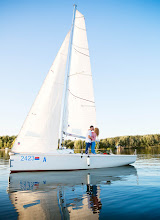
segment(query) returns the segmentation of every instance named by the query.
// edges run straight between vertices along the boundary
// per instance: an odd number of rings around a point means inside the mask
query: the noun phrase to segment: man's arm
[[[88,137],[88,138],[92,140],[92,138],[89,134]]]
[[[89,130],[88,137],[88,138],[92,140],[92,134],[91,130]]]

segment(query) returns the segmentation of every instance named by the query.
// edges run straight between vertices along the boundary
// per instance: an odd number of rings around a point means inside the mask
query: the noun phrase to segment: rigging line
[[[89,50],[88,48],[80,47],[74,44],[72,45],[74,46],[82,49]]]
[[[77,52],[88,57],[90,57],[90,56],[79,51],[74,48],[76,52]]]
[[[75,25],[75,27],[84,31],[86,31],[86,29],[81,28]]]
[[[69,89],[67,90],[71,93],[70,94],[76,98],[86,101],[93,103],[96,103],[94,101],[88,100],[77,96],[72,93],[71,92]]]

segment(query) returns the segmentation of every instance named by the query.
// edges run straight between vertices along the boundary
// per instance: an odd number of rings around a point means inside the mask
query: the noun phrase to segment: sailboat
[[[137,155],[106,155],[102,154],[90,155],[80,153],[76,155],[72,149],[63,149],[63,139],[67,137],[71,137],[83,139],[90,125],[96,125],[96,110],[94,96],[92,76],[89,51],[85,21],[84,15],[77,10],[77,6],[74,5],[73,17],[71,29],[66,36],[58,53],[39,92],[11,150],[10,157],[10,172],[35,171],[68,170],[91,169],[96,168],[113,167],[127,165],[135,162]],[[59,150],[58,145],[59,135],[60,137]]]

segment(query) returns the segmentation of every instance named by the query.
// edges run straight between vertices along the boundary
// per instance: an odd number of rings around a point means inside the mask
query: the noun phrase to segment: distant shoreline
[[[100,139],[99,146],[96,147],[100,149],[102,150],[113,149],[117,146],[121,147],[125,149],[134,149],[150,147],[160,147],[160,134],[151,134],[149,135],[145,135],[125,136],[119,136],[111,138]],[[0,149],[4,149],[7,148],[11,149],[17,136],[11,136],[5,135],[7,136],[0,136]],[[85,141],[79,140],[74,141],[70,140],[65,140],[64,143],[64,145],[68,148],[80,149],[85,147]]]

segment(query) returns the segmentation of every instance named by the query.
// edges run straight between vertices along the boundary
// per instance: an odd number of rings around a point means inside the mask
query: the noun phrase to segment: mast
[[[73,13],[72,24],[71,28],[70,41],[69,45],[68,58],[68,62],[66,76],[66,80],[65,91],[64,96],[63,111],[62,116],[61,125],[60,140],[59,149],[62,149],[63,134],[64,122],[65,113],[66,107],[67,96],[68,90],[68,83],[69,79],[70,67],[71,62],[72,48],[73,35],[74,31],[75,16],[76,12],[77,5],[76,4],[72,5],[74,6]]]

